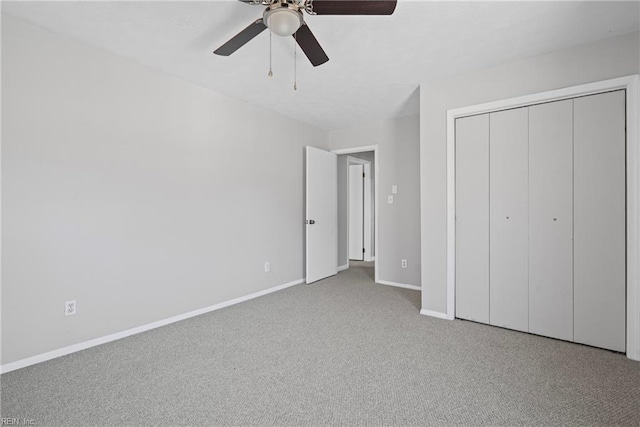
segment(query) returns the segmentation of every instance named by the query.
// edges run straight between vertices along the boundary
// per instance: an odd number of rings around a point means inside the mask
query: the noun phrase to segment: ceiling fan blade
[[[220,47],[214,51],[214,54],[225,56],[228,56],[233,53],[267,28],[264,24],[262,18],[260,18],[232,38]]]
[[[311,4],[313,12],[318,15],[391,15],[396,8],[397,0],[313,0]]]
[[[313,66],[318,66],[330,60],[305,22],[297,31],[294,35],[297,43],[308,58]]]

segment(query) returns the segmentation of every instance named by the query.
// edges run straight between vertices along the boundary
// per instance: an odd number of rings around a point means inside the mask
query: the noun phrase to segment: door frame
[[[374,237],[375,259],[380,261],[380,251],[381,249],[379,243],[379,184],[379,151],[378,143],[374,145],[361,146],[339,149],[330,150],[337,155],[350,154],[373,151],[374,153],[374,179],[373,183],[374,187]],[[379,268],[375,267],[374,270],[374,281],[379,284]]]
[[[371,183],[370,179],[371,163],[370,161],[351,156],[347,156],[347,166],[350,167],[354,165],[362,165],[365,175],[365,179],[363,183],[363,247],[365,250],[363,254],[363,261],[367,262],[374,261],[376,258],[371,256],[371,245],[372,241],[371,236],[371,205],[370,201],[371,195]],[[350,175],[348,175],[349,182],[348,191],[347,191],[349,203],[350,203]],[[351,240],[350,227],[348,227],[348,240]],[[367,220],[367,215],[369,216],[368,221]],[[347,223],[350,224],[350,219]],[[350,209],[349,211],[349,218],[350,216]]]
[[[627,305],[626,328],[626,354],[628,358],[640,361],[640,210],[640,133],[638,117],[640,113],[640,75],[636,74],[628,76],[601,81],[497,101],[448,110],[447,115],[447,308],[445,313],[423,310],[421,314],[452,320],[455,316],[455,216],[456,212],[455,201],[455,122],[457,118],[567,99],[623,89],[626,93],[626,216],[626,291]]]

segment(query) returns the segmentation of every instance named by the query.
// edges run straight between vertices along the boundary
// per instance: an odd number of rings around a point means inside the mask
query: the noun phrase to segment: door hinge
[[[365,253],[365,248],[364,249],[363,247],[362,252]]]
[[[365,174],[364,171],[362,176],[364,177],[362,178],[365,178]]]

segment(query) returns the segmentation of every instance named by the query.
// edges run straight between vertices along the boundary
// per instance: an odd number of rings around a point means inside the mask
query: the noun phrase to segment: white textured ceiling
[[[263,7],[249,5],[233,0],[216,1],[124,2],[2,2],[2,13],[12,16],[224,94],[327,129],[345,128],[365,121],[418,113],[417,88],[421,82],[482,68],[639,30],[639,2],[546,1],[538,2],[428,1],[400,0],[393,16],[308,16],[304,17],[331,60],[315,69],[298,50],[297,72],[298,90],[293,90],[293,38],[273,37],[273,77],[267,77],[269,62],[269,32],[265,31],[231,56],[223,57],[212,54],[213,50],[262,15]]]

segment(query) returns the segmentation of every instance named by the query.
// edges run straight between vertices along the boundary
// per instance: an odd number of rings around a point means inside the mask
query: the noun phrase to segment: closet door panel
[[[625,275],[626,262],[625,235],[625,91],[617,91],[574,99],[574,324],[574,341],[618,351],[625,351],[625,294],[626,290]]]
[[[573,340],[573,268],[572,263],[573,245],[573,100],[558,101],[529,107],[529,332],[565,340]]]
[[[489,114],[456,119],[456,317],[485,323],[489,323]]]
[[[490,114],[490,324],[528,332],[528,108],[520,108]]]

